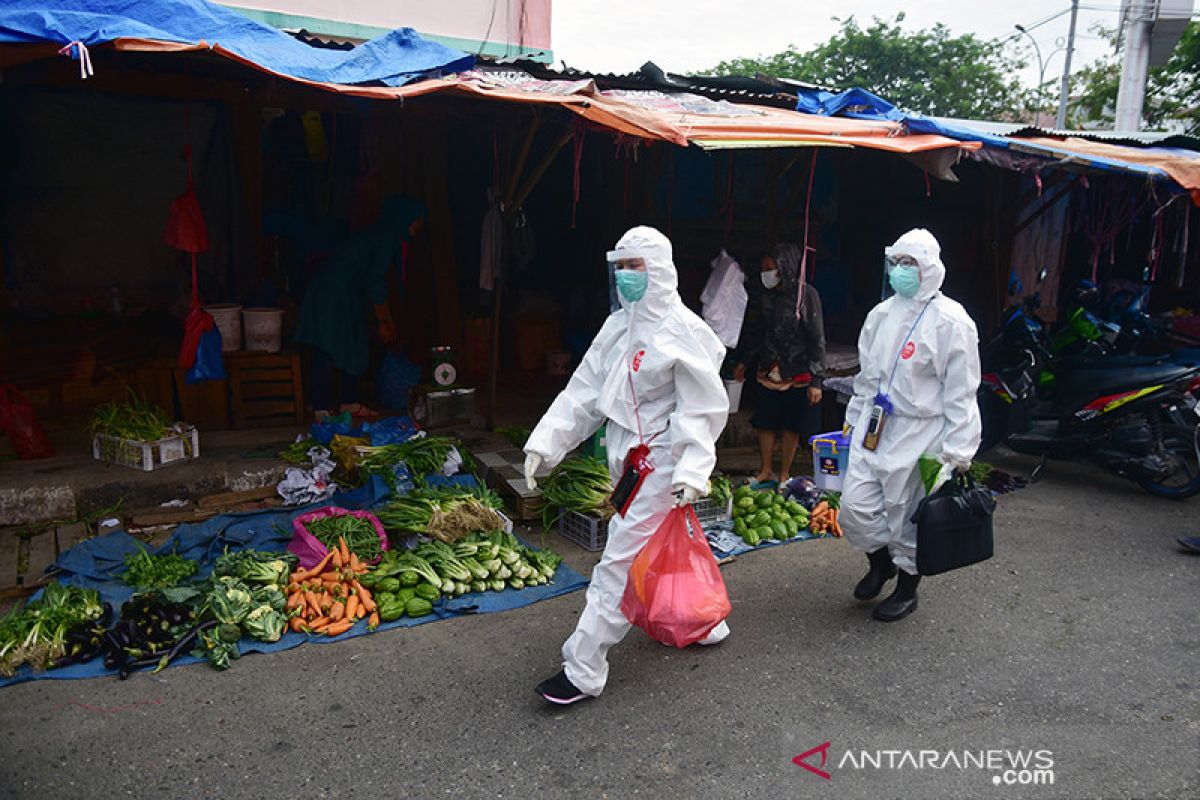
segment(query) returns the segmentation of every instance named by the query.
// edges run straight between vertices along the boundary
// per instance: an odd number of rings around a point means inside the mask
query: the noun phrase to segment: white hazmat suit
[[[896,568],[915,575],[916,527],[910,518],[925,494],[917,459],[923,454],[937,456],[947,467],[967,469],[981,441],[981,422],[975,395],[981,379],[976,326],[960,304],[940,293],[945,275],[937,240],[923,228],[904,234],[887,252],[888,256],[911,255],[919,267],[920,287],[915,297],[892,296],[875,307],[867,317],[858,340],[860,371],[854,382],[854,395],[847,408],[846,423],[854,428],[839,518],[846,538],[855,548],[870,553],[887,546]],[[887,394],[895,408],[885,422],[878,448],[872,452],[861,445],[878,391]]]
[[[619,609],[631,563],[675,503],[671,490],[686,487],[690,496],[703,495],[716,462],[715,443],[727,420],[729,401],[719,371],[725,349],[710,328],[680,300],[670,240],[653,228],[635,227],[617,242],[617,258],[644,258],[649,283],[643,297],[633,304],[621,297],[621,308],[609,316],[562,393],[557,397],[529,437],[524,450],[552,467],[607,421],[606,444],[610,471],[615,485],[629,450],[644,436],[655,470],[647,476],[625,516],[611,517],[603,556],[593,571],[584,609],[576,629],[562,648],[565,675],[584,695],[600,695],[608,678],[607,650],[624,637],[631,625]],[[723,623],[716,635],[728,632]]]

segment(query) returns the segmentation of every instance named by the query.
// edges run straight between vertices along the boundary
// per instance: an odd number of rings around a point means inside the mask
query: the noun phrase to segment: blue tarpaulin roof
[[[409,28],[397,29],[345,52],[312,47],[283,32],[206,0],[4,0],[0,5],[0,43],[51,43],[63,46],[77,42],[89,47],[126,39],[218,47],[269,72],[301,80],[348,85],[379,83],[396,87],[423,77],[472,69],[473,56],[425,39]],[[78,48],[72,48],[73,57],[79,58]]]

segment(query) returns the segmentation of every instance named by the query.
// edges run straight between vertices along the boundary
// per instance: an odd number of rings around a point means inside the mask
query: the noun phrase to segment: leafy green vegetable
[[[98,406],[94,411],[91,425],[92,433],[145,442],[152,442],[163,438],[172,433],[172,420],[164,410],[140,398],[131,389],[129,402],[122,404],[112,402]]]
[[[250,637],[260,641],[273,642],[280,640],[286,625],[286,620],[280,612],[268,605],[262,605],[252,610],[246,617],[242,624],[246,632]]]
[[[607,516],[612,513],[609,498],[613,490],[611,479],[607,465],[599,459],[587,457],[566,460],[553,469],[540,486],[543,501],[542,518],[544,527],[549,528],[553,526],[558,508],[581,513]]]
[[[252,602],[257,606],[265,606],[281,612],[286,607],[286,597],[277,585],[265,585],[253,589],[252,594]]]
[[[206,599],[206,606],[212,617],[221,623],[236,626],[244,620],[251,610],[253,603],[252,591],[241,580],[231,577],[223,577],[215,580]]]
[[[174,586],[195,574],[198,569],[198,563],[177,554],[153,554],[140,545],[135,552],[126,556],[125,561],[127,568],[122,578],[123,582],[139,590],[162,588]]]
[[[297,465],[304,465],[310,463],[310,459],[309,452],[312,448],[320,445],[310,436],[298,440],[282,450],[279,454],[280,458],[290,464]]]
[[[236,625],[221,624],[213,628],[201,631],[197,639],[197,647],[192,651],[192,655],[201,658],[206,658],[215,669],[222,670],[229,668],[232,659],[240,658],[240,651],[238,647],[240,632]]]
[[[298,565],[298,558],[290,553],[267,552],[250,550],[242,550],[231,553],[227,551],[215,561],[212,575],[235,577],[251,585],[285,585],[290,572]]]
[[[14,608],[0,620],[0,675],[11,676],[20,665],[28,663],[35,669],[48,669],[56,660],[67,654],[68,636],[75,628],[101,619],[106,612],[97,592],[52,582],[46,586],[40,598]]]

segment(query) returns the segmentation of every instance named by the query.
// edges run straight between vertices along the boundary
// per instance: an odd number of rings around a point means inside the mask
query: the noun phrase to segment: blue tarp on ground
[[[291,519],[322,504],[300,508],[224,515],[198,524],[180,526],[158,552],[175,552],[201,562],[200,578],[208,575],[213,560],[226,550],[253,549],[264,551],[284,551],[292,537]],[[55,565],[60,583],[96,589],[114,609],[114,621],[121,604],[134,592],[117,577],[123,570],[124,558],[140,544],[122,531],[82,542],[63,554]],[[519,590],[507,589],[501,592],[473,593],[437,602],[433,616],[403,619],[379,625],[379,631],[422,624],[460,615],[512,610],[586,587],[587,579],[564,563],[560,565],[551,584]],[[38,674],[25,665],[12,678],[0,678],[0,687],[37,679],[74,679],[116,675],[114,671],[104,669],[102,658]],[[264,643],[245,638],[240,643],[243,652],[277,652],[308,643],[334,642],[367,634],[365,622],[338,637],[313,636],[288,632],[276,643]],[[330,502],[351,509],[370,508],[388,492],[381,479],[364,488],[334,497]],[[204,661],[187,655],[172,662],[172,666]]]
[[[474,66],[473,56],[425,39],[409,28],[399,28],[347,51],[314,48],[285,33],[206,0],[6,0],[0,4],[0,43],[52,43],[62,46],[78,41],[89,47],[127,37],[193,45],[219,46],[273,73],[304,80],[348,85],[374,83],[396,86],[424,77],[469,70]]]

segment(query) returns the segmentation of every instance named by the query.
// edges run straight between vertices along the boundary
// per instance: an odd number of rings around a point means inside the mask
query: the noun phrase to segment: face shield
[[[645,254],[633,249],[620,249],[607,252],[610,305],[614,311],[621,307],[620,301],[622,297],[629,303],[638,302],[644,295],[648,284],[647,259]]]

